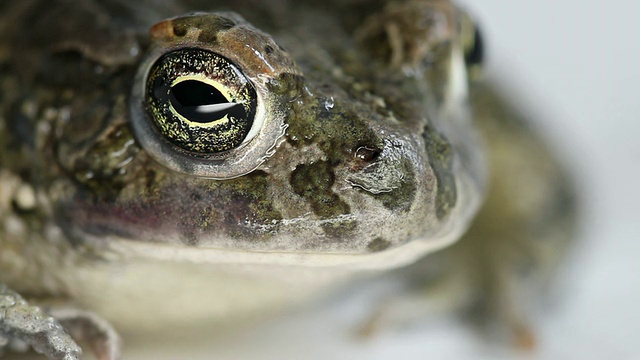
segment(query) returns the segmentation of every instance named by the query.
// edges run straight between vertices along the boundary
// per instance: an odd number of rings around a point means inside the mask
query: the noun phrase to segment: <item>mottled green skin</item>
[[[186,1],[114,2],[36,2],[0,5],[0,256],[0,281],[22,294],[59,298],[69,297],[90,308],[99,292],[120,291],[120,283],[106,289],[74,273],[75,268],[99,274],[101,268],[135,267],[138,263],[114,260],[112,244],[119,243],[117,259],[128,259],[122,244],[151,244],[159,249],[226,250],[265,255],[259,264],[279,267],[280,254],[312,255],[327,254],[377,258],[369,268],[386,269],[401,266],[454,241],[472,226],[460,243],[398,272],[412,284],[430,285],[433,278],[452,281],[469,290],[450,294],[451,304],[472,307],[499,297],[508,321],[522,327],[510,286],[526,282],[518,271],[528,261],[541,268],[552,268],[568,242],[574,201],[565,174],[537,136],[489,85],[474,85],[467,100],[466,77],[456,84],[453,74],[466,76],[463,60],[470,35],[464,33],[465,15],[445,0],[382,1],[346,0],[324,1]],[[178,172],[144,146],[134,124],[153,112],[136,92],[148,66],[161,51],[196,47],[215,52],[237,65],[260,93],[268,118],[255,140],[203,159],[234,176],[193,176],[187,161]],[[396,254],[414,244],[428,245],[399,262],[384,263],[384,254]],[[227,155],[246,154],[249,170],[235,173]],[[189,15],[162,21],[194,10],[236,11]],[[478,132],[487,145],[488,169]],[[153,263],[162,274],[172,268]],[[222,282],[218,269],[209,270]],[[487,202],[478,212],[481,198]],[[199,271],[180,269],[189,275]],[[137,284],[125,284],[125,292]]]
[[[23,95],[2,102],[8,110],[10,142],[41,142],[38,148],[25,148],[2,166],[18,173],[18,167],[29,163],[26,173],[36,173],[43,179],[30,182],[47,196],[59,215],[57,221],[73,242],[83,242],[86,234],[99,238],[110,235],[141,241],[180,243],[199,246],[266,250],[341,252],[368,253],[370,243],[381,236],[393,247],[436,232],[448,222],[465,220],[447,218],[456,205],[455,169],[451,166],[455,151],[438,129],[440,122],[455,122],[438,113],[440,99],[430,90],[442,86],[388,67],[387,57],[371,57],[366,40],[360,44],[345,36],[355,21],[354,17],[336,18],[313,7],[298,15],[300,5],[291,5],[282,10],[294,13],[283,27],[274,26],[270,31],[277,43],[255,49],[259,41],[272,42],[267,35],[234,14],[178,18],[155,26],[150,40],[146,30],[158,19],[135,18],[139,14],[118,10],[108,31],[131,40],[113,50],[119,61],[104,62],[91,38],[84,38],[73,21],[65,25],[74,38],[70,41],[57,31],[16,33],[6,35],[12,55],[4,61],[9,69],[4,82],[22,82]],[[189,48],[200,44],[235,62],[250,80],[261,82],[265,106],[276,107],[286,132],[272,155],[257,154],[265,159],[260,172],[228,181],[212,180],[176,173],[151,159],[128,126],[132,120],[127,104],[132,82],[149,43],[152,48]],[[18,10],[39,29],[49,16],[36,6]],[[154,101],[142,106],[150,117],[164,112]],[[12,110],[33,102],[34,114],[19,115]],[[308,235],[286,219],[302,220],[314,235]],[[473,135],[473,130],[462,123],[447,129]],[[82,6],[69,10],[85,17],[94,10]],[[200,135],[177,135],[168,141],[187,141]],[[268,242],[273,237],[296,239],[296,243]],[[194,140],[187,150],[202,152],[202,143]],[[477,196],[483,179],[477,178],[471,196]],[[446,64],[449,58],[446,54],[428,61]],[[35,135],[36,128],[45,126],[52,130]],[[371,24],[359,32],[366,39]],[[42,166],[34,165],[33,158],[41,159]],[[391,238],[396,227],[403,231]],[[382,209],[396,217],[383,216]],[[326,233],[319,237],[315,227]],[[373,9],[359,15],[363,19]]]

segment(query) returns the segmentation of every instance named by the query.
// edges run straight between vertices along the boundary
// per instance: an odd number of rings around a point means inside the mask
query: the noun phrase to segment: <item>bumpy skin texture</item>
[[[35,170],[42,179],[35,183],[47,194],[69,239],[84,243],[88,237],[117,236],[133,240],[260,251],[367,253],[370,244],[381,237],[391,247],[438,234],[444,227],[462,228],[468,216],[445,216],[457,206],[454,181],[468,181],[465,197],[478,198],[482,181],[459,156],[474,144],[471,124],[443,113],[440,89],[433,91],[424,79],[433,72],[447,72],[449,59],[447,38],[439,39],[443,54],[429,60],[435,65],[414,69],[425,75],[408,78],[400,68],[390,71],[383,62],[376,61],[366,52],[377,33],[364,27],[360,46],[347,35],[341,21],[311,8],[299,15],[299,5],[289,5],[292,21],[276,42],[236,15],[189,16],[156,24],[150,36],[136,31],[151,25],[127,12],[111,13],[90,6],[68,9],[62,4],[43,14],[39,7],[20,9],[22,17],[31,19],[37,31],[13,34],[7,65],[17,72],[5,82],[38,83],[38,90],[21,94],[7,88],[14,98],[5,101],[9,117],[21,120],[8,122],[10,141],[22,141],[23,136],[38,142],[15,156],[9,155],[6,167],[18,167],[25,163],[16,159],[38,157],[44,164],[25,170],[28,177]],[[179,174],[153,161],[136,140],[129,124],[146,115],[133,113],[144,99],[128,99],[138,68],[145,69],[144,44],[150,40],[149,54],[163,48],[203,47],[235,61],[265,94],[263,104],[276,120],[264,124],[265,139],[257,138],[247,146],[280,143],[276,150],[243,156],[243,163],[266,158],[257,170],[226,182]],[[86,35],[87,24],[70,22],[58,32],[49,28],[49,11],[78,11],[78,16],[112,16],[104,29],[119,41],[109,56],[101,54],[102,46]],[[303,38],[313,33],[324,33],[328,41],[309,42]],[[310,166],[321,179],[309,185],[306,175]],[[450,9],[445,22],[455,22],[455,13]],[[224,160],[220,168],[240,166]],[[450,29],[445,33],[453,40],[456,32]],[[453,160],[461,163],[457,170],[452,167]],[[370,156],[358,156],[364,151],[372,152]]]
[[[51,359],[62,360],[71,360],[80,359],[82,351],[59,323],[40,309],[30,305],[16,293],[0,284],[0,344],[7,344],[10,339],[19,339],[26,342],[34,348],[37,352],[45,354]]]
[[[497,225],[488,231],[484,220],[478,220],[462,243],[441,255],[436,273],[447,279],[449,274],[488,274],[486,283],[462,282],[472,295],[451,295],[475,302],[506,286],[502,279],[520,264],[521,247],[542,238],[562,248],[568,238],[565,231],[535,232],[539,229],[563,229],[569,225],[543,215],[571,213],[571,195],[560,169],[530,129],[520,126],[517,113],[505,111],[499,95],[488,101],[473,94],[495,94],[491,88],[473,89],[471,100],[480,104],[473,120],[466,92],[464,15],[447,0],[382,1],[233,1],[87,1],[34,1],[0,5],[0,177],[0,281],[26,296],[71,300],[91,309],[92,302],[80,296],[86,287],[109,293],[82,272],[125,268],[128,245],[148,244],[175,251],[219,250],[262,255],[261,264],[278,266],[283,260],[303,266],[312,255],[343,255],[349,259],[393,253],[413,244],[424,244],[402,261],[377,262],[369,268],[387,269],[403,265],[454,240],[466,230],[483,196],[488,201],[479,218]],[[214,52],[233,62],[255,85],[266,114],[264,126],[250,143],[223,155],[201,156],[199,164],[210,162],[216,171],[201,170],[183,157],[164,159],[148,148],[167,141],[142,136],[135,124],[143,123],[152,111],[142,96],[146,71],[164,50],[198,47]],[[423,282],[437,262],[432,255],[400,275]],[[1,320],[0,332],[39,345],[22,333],[36,321],[17,325]],[[489,193],[485,192],[485,162],[476,131],[487,137],[492,178]],[[102,338],[114,338],[101,320],[88,316],[88,328],[101,329]],[[545,267],[553,251],[533,251],[531,257]],[[519,198],[533,186],[537,191],[531,202]],[[164,20],[194,10],[225,12],[192,14]],[[529,172],[521,171],[512,163],[530,163]],[[508,148],[519,143],[531,144],[523,151]],[[5,287],[0,302],[15,295]],[[144,247],[145,256],[154,258],[154,247]],[[502,202],[516,205],[508,212]],[[104,358],[117,357],[114,348]],[[531,151],[542,156],[528,158]]]

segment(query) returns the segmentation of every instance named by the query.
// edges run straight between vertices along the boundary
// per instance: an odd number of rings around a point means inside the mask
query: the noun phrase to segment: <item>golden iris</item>
[[[252,128],[257,105],[257,95],[253,85],[234,64],[223,57],[209,51],[197,49],[181,49],[166,54],[157,60],[151,69],[147,80],[146,93],[146,107],[158,131],[170,142],[189,152],[204,154],[219,153],[236,148],[242,144]]]

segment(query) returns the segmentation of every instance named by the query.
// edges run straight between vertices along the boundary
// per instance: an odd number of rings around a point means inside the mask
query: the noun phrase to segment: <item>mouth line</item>
[[[347,269],[367,271],[391,269],[407,265],[430,253],[434,252],[448,246],[459,238],[466,229],[455,226],[449,226],[436,234],[422,238],[413,239],[401,245],[379,252],[353,253],[262,251],[204,247],[195,248],[176,244],[140,242],[131,241],[125,238],[115,237],[109,239],[109,254],[105,255],[114,261],[132,262],[144,260],[154,260],[164,262],[188,262],[206,264],[233,265],[258,265],[280,267],[298,267],[343,270]]]

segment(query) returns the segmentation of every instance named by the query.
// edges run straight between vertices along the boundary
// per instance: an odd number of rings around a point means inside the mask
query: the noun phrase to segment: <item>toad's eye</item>
[[[170,52],[159,58],[152,66],[147,79],[145,96],[146,110],[158,132],[169,141],[180,148],[195,155],[215,154],[234,149],[251,140],[257,132],[261,124],[256,120],[257,96],[255,88],[237,67],[226,59],[214,53],[205,50],[191,49],[183,49]]]
[[[253,172],[274,155],[285,134],[291,101],[302,90],[301,74],[288,54],[278,46],[272,38],[254,28],[238,15],[231,13],[194,13],[162,21],[151,28],[149,49],[141,59],[133,82],[129,104],[129,120],[137,142],[144,153],[168,170],[191,176],[220,180],[235,178]]]
[[[480,31],[479,27],[467,14],[463,14],[461,36],[463,49],[464,49],[465,62],[471,79],[476,79],[480,77],[485,56],[485,46],[481,31]]]
[[[467,66],[472,67],[479,67],[483,65],[485,55],[484,42],[480,29],[476,26],[475,26],[472,34],[469,38],[465,49],[465,59]]]

